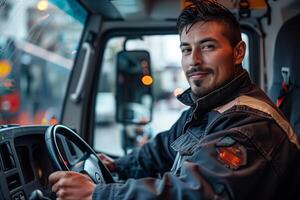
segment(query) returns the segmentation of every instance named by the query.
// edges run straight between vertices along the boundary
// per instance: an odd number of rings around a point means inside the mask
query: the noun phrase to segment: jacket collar
[[[216,107],[220,106],[232,100],[241,94],[249,90],[251,85],[251,81],[248,72],[244,69],[243,72],[235,78],[226,84],[215,90],[204,96],[199,98],[195,101],[192,99],[192,95],[191,88],[188,89],[177,97],[179,101],[180,101],[184,104],[190,106],[194,108],[194,113],[196,110],[198,115],[202,114],[207,112],[211,110]]]

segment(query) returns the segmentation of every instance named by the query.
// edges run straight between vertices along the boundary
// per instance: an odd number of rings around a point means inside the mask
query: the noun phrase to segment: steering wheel
[[[45,134],[45,138],[46,148],[48,151],[51,160],[54,166],[55,170],[64,171],[73,171],[82,173],[88,175],[96,184],[101,183],[110,183],[114,182],[114,181],[109,171],[101,161],[98,157],[96,153],[76,132],[69,128],[63,125],[55,125],[47,128]],[[61,135],[71,142],[80,149],[84,154],[77,160],[75,164],[71,163],[67,165],[68,161],[66,161],[63,157],[57,141],[59,135]]]

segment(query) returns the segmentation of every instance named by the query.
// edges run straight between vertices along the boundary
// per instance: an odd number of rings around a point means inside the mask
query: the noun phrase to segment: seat
[[[279,31],[275,44],[274,61],[273,82],[269,91],[269,95],[274,102],[278,102],[280,104],[279,107],[285,115],[290,122],[295,131],[297,132],[298,138],[300,138],[300,74],[300,27],[299,29],[300,21],[300,14],[299,14],[286,22]],[[277,100],[282,100],[281,102]],[[277,98],[282,97],[281,99]]]

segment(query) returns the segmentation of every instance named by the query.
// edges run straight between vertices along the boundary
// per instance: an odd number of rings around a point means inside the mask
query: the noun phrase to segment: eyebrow
[[[217,42],[217,40],[211,37],[206,37],[208,38],[204,38],[196,43],[200,44],[204,44],[203,43],[212,41],[213,42]],[[180,44],[180,48],[184,46],[189,46],[190,44],[186,42],[181,42]]]

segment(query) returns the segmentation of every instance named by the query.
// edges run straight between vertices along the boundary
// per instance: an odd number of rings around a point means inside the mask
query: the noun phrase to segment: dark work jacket
[[[159,134],[142,147],[126,156],[116,160],[117,171],[121,178],[125,179],[125,183],[98,184],[93,194],[93,199],[199,199],[296,199],[300,181],[299,174],[300,170],[299,159],[299,142],[289,124],[265,94],[258,87],[251,83],[248,73],[245,71],[229,83],[194,102],[191,97],[190,89],[179,96],[179,100],[190,106],[170,129]]]

